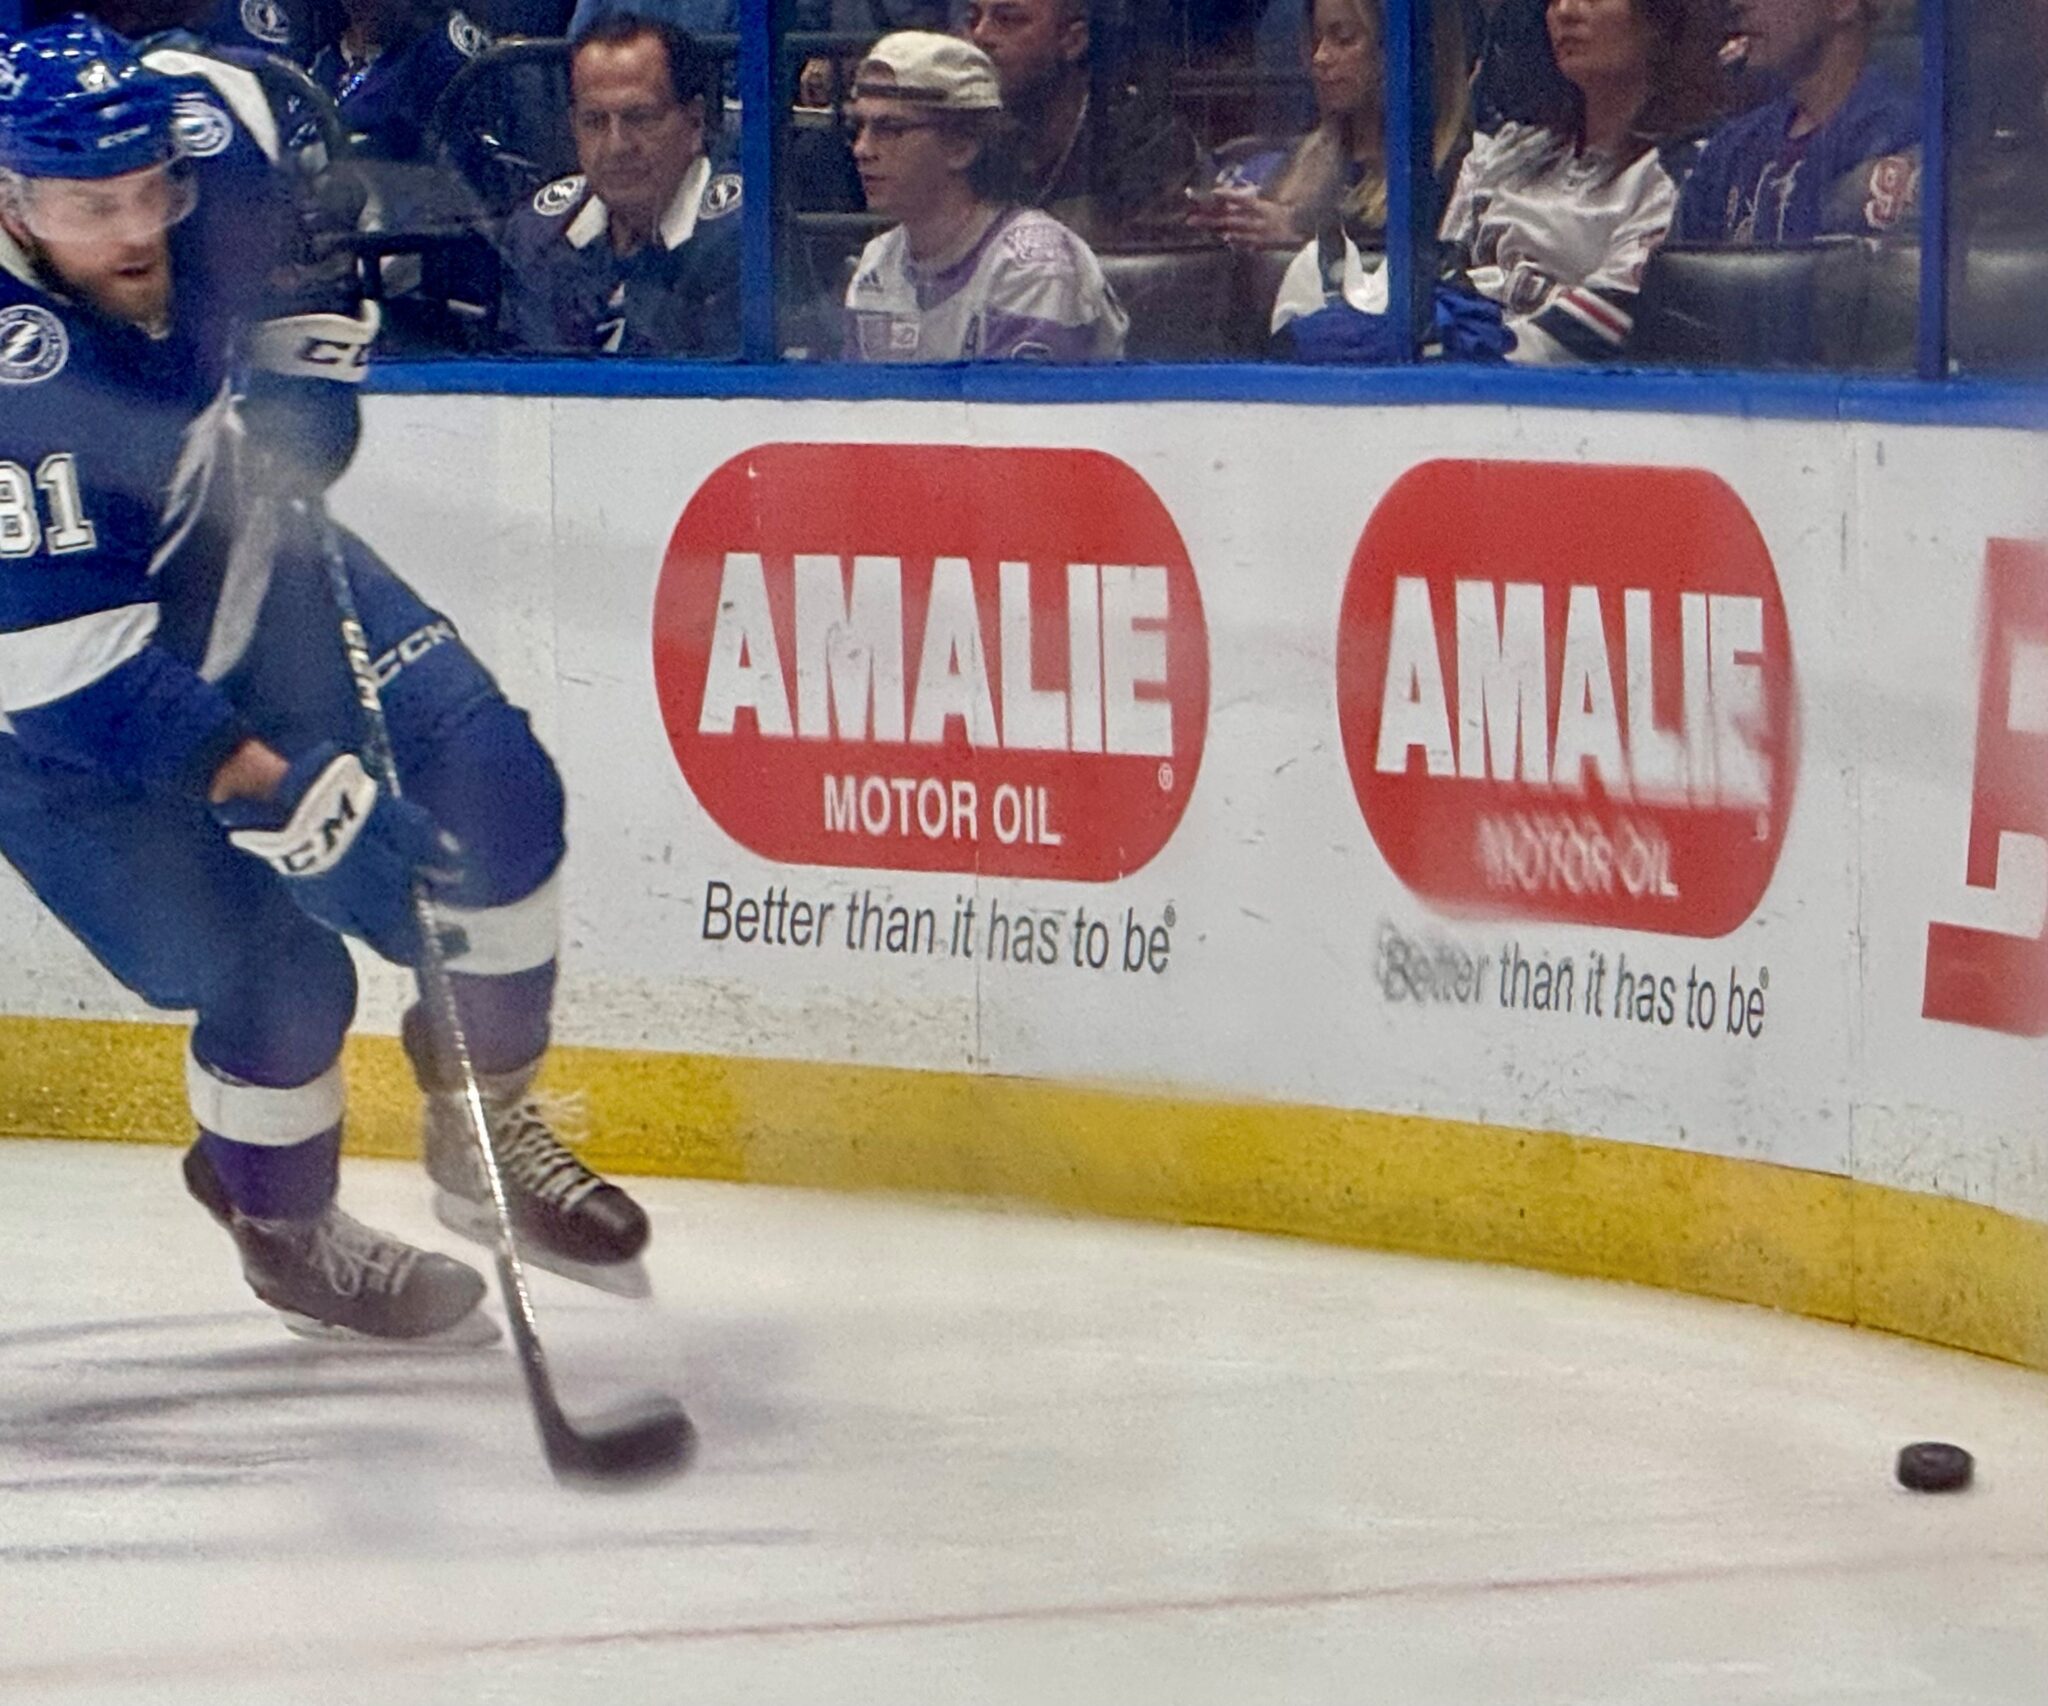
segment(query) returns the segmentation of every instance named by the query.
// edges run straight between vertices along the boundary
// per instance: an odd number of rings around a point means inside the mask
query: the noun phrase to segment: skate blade
[[[496,1322],[477,1309],[436,1333],[403,1338],[380,1336],[333,1324],[293,1311],[279,1309],[277,1313],[286,1329],[298,1337],[326,1344],[372,1348],[380,1352],[402,1351],[457,1352],[484,1348],[496,1344],[501,1336]]]
[[[541,1269],[609,1294],[632,1299],[650,1298],[652,1285],[640,1258],[613,1264],[587,1264],[553,1251],[533,1240],[521,1239],[518,1256],[525,1266]],[[495,1249],[497,1241],[497,1216],[489,1208],[437,1187],[433,1202],[435,1215],[446,1228],[487,1248]]]

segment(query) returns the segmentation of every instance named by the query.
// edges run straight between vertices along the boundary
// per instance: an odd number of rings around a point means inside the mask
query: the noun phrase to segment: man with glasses
[[[504,348],[526,352],[723,356],[737,351],[741,185],[737,175],[716,171],[705,149],[717,97],[714,67],[686,33],[671,25],[624,13],[603,14],[572,47],[571,118],[581,172],[546,185],[513,215],[505,231],[500,330]]]
[[[1017,141],[1003,111],[994,66],[970,43],[934,33],[906,31],[883,37],[858,67],[847,115],[855,160],[870,210],[899,222],[865,247],[846,296],[848,358],[869,361],[1029,360],[1052,361],[1113,360],[1121,356],[1128,323],[1088,245],[1048,214],[1020,204]]]

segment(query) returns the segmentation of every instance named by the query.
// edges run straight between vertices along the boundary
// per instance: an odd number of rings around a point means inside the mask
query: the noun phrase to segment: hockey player
[[[505,231],[500,333],[504,347],[518,352],[609,353],[715,356],[737,353],[741,180],[715,168],[706,150],[707,113],[716,114],[717,88],[712,66],[685,31],[629,14],[608,13],[573,43],[570,62],[571,122],[581,172],[549,183],[512,214]]]
[[[339,536],[383,689],[407,797],[381,792],[353,752],[356,706],[323,573],[325,533],[308,508],[270,495],[314,492],[345,463],[356,430],[353,391],[375,323],[336,284],[353,273],[302,229],[255,79],[191,53],[153,53],[147,65],[104,26],[75,17],[16,39],[0,61],[0,854],[109,970],[154,1006],[194,1010],[186,1084],[200,1135],[184,1160],[188,1187],[233,1236],[251,1287],[301,1329],[409,1339],[481,1327],[482,1282],[469,1267],[361,1226],[335,1205],[344,1093],[338,1059],[356,996],[344,931],[403,964],[420,953],[410,892],[423,880],[440,900],[459,1000],[518,1220],[538,1260],[630,1262],[648,1230],[638,1206],[560,1147],[525,1093],[548,1039],[563,801],[552,763],[447,622],[353,537]],[[426,1158],[443,1218],[475,1233],[490,1213],[443,1038],[413,1009],[403,1040],[427,1093]]]
[[[1014,135],[1006,128],[993,66],[978,48],[949,36],[905,30],[882,38],[858,67],[849,114],[855,162],[871,210],[902,222],[866,244],[847,292],[849,358],[873,361],[941,361],[966,359],[1113,360],[1121,356],[1128,322],[1088,245],[1050,215],[1018,204]]]

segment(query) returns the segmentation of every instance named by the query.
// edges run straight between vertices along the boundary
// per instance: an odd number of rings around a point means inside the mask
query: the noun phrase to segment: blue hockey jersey
[[[426,123],[442,90],[467,63],[491,45],[489,34],[460,11],[450,11],[403,46],[388,48],[362,64],[351,63],[336,44],[323,47],[309,67],[313,80],[335,98],[343,123],[363,152],[386,159],[413,160],[422,156]]]
[[[39,758],[112,773],[145,786],[198,791],[243,734],[236,711],[216,683],[234,664],[254,611],[235,577],[268,574],[242,532],[232,460],[238,430],[232,389],[249,331],[263,320],[265,282],[284,245],[291,210],[273,117],[250,73],[181,50],[151,52],[147,63],[181,83],[174,129],[200,188],[195,212],[171,231],[172,319],[161,337],[104,316],[50,288],[21,249],[0,232],[0,711],[11,736]]]
[[[1672,233],[1674,241],[1777,245],[1809,242],[1823,235],[1868,235],[1874,229],[1857,221],[1839,225],[1829,217],[1831,191],[1861,163],[1910,148],[1920,140],[1920,103],[1876,69],[1866,68],[1840,109],[1803,138],[1789,135],[1797,108],[1789,93],[1728,121],[1710,136],[1684,187]]]
[[[621,258],[607,236],[607,211],[580,173],[553,181],[513,213],[504,232],[500,341],[509,350],[530,353],[614,353],[704,357],[737,354],[741,180],[701,156],[691,167],[658,225],[657,240]]]

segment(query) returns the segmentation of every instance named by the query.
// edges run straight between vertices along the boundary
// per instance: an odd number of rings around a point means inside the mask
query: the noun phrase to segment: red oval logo
[[[1203,753],[1208,705],[1208,643],[1200,595],[1183,541],[1157,495],[1129,465],[1096,451],[902,445],[774,444],[747,450],[715,471],[687,504],[668,546],[654,604],[654,670],[665,729],[688,784],[718,825],[750,851],[783,862],[1107,882],[1140,869],[1166,844],[1188,801]]]
[[[1725,482],[1705,470],[1438,460],[1410,470],[1389,489],[1363,531],[1345,588],[1338,647],[1339,720],[1354,788],[1376,845],[1408,889],[1447,910],[1493,912],[1705,937],[1735,930],[1759,904],[1778,861],[1797,776],[1794,681],[1789,631],[1770,554],[1746,506]]]

